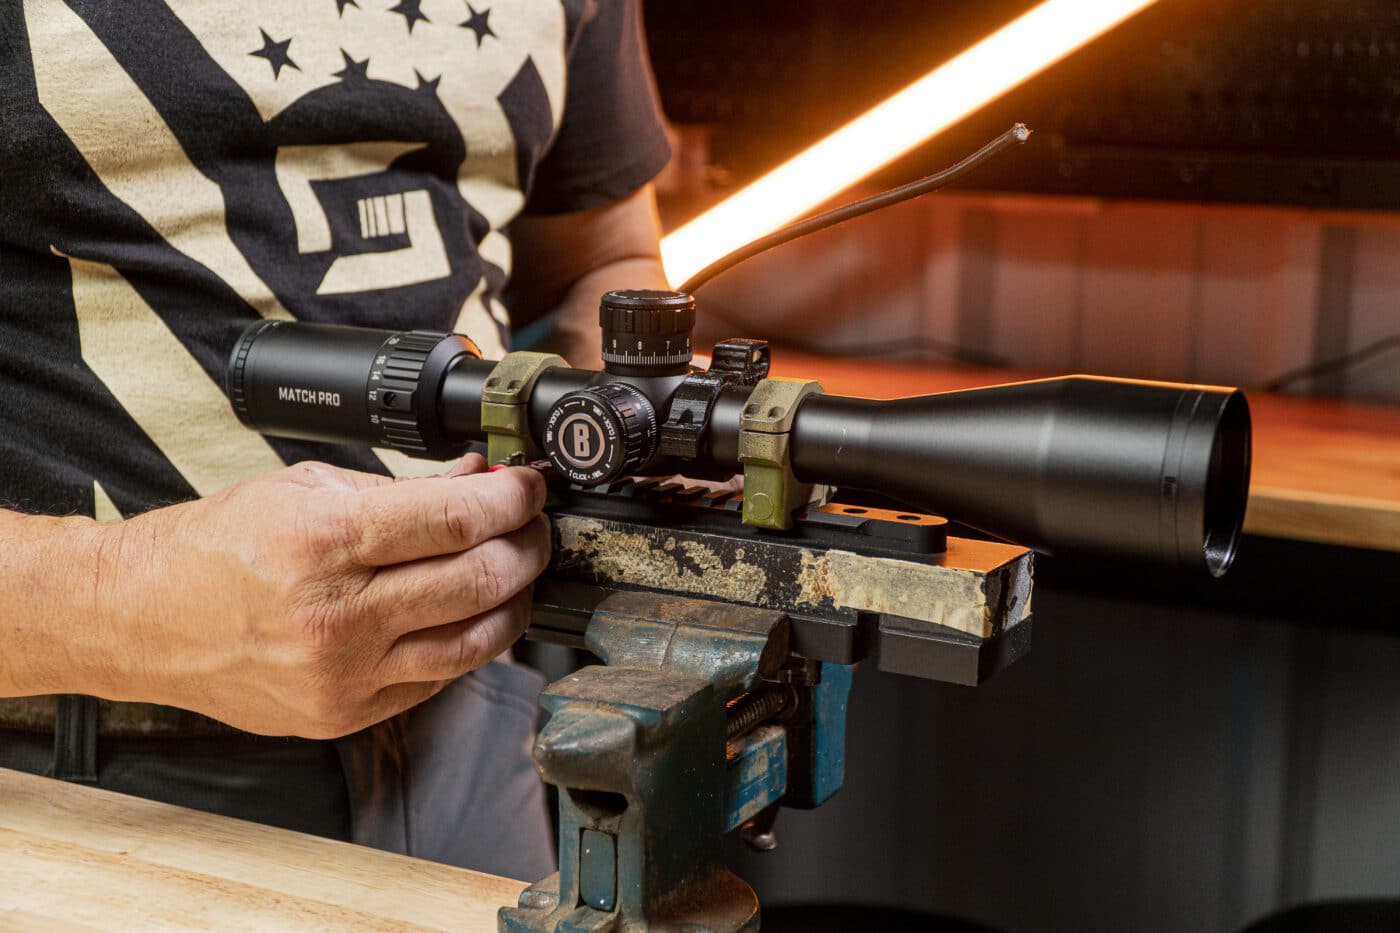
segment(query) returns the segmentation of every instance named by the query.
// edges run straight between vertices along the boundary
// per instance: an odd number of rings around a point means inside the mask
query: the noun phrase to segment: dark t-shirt
[[[640,187],[662,167],[669,153],[640,36],[636,0],[249,0],[235,4],[201,0],[28,0],[0,4],[0,386],[6,398],[0,432],[0,505],[25,511],[116,518],[221,489],[237,479],[309,457],[380,473],[397,464],[389,454],[259,437],[237,424],[220,389],[229,348],[244,326],[260,317],[467,332],[491,355],[505,351],[508,316],[498,297],[512,266],[507,224],[520,213],[560,213],[603,205]]]

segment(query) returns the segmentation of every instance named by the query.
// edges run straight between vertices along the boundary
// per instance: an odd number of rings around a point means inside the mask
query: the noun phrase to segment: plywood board
[[[0,769],[0,929],[287,930],[496,930],[496,909],[515,903],[524,883],[302,834],[16,772]]]

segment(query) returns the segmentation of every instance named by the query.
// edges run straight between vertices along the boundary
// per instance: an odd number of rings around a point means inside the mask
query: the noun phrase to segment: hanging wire
[[[1024,124],[1017,123],[1012,128],[951,167],[910,183],[834,209],[793,224],[753,241],[703,268],[680,286],[680,291],[692,294],[710,280],[741,262],[781,244],[854,218],[942,188],[1009,148],[1024,143],[1032,133]]]

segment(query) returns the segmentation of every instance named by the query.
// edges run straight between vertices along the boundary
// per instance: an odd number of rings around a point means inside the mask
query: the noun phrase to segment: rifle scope
[[[1245,396],[1231,388],[1071,376],[886,401],[808,393],[792,402],[786,431],[788,464],[796,480],[881,493],[1044,552],[1079,552],[1132,557],[1223,574],[1232,561],[1243,521],[1250,466],[1250,418]],[[487,437],[482,407],[493,391],[519,391],[521,425],[565,478],[592,487],[630,475],[728,476],[741,471],[741,434],[759,413],[750,402],[767,374],[768,346],[760,341],[730,340],[717,344],[709,372],[690,366],[695,300],[684,292],[623,291],[606,294],[600,308],[605,365],[601,373],[539,358],[527,377],[499,371],[461,335],[266,321],[248,327],[232,352],[227,391],[241,422],[267,435],[393,447],[415,455],[446,460]],[[503,377],[526,384],[491,387]]]
[[[777,230],[710,264],[675,291],[613,291],[600,302],[603,372],[570,368],[559,357],[511,353],[500,363],[484,361],[470,340],[458,335],[263,321],[247,328],[231,355],[226,388],[239,420],[263,434],[394,447],[415,455],[447,460],[491,434],[497,455],[542,448],[561,475],[582,486],[600,486],[628,475],[746,476],[744,521],[761,527],[786,528],[805,482],[882,493],[1044,552],[1077,551],[1153,560],[1223,575],[1233,559],[1245,512],[1250,466],[1250,417],[1245,397],[1236,389],[1075,376],[888,401],[821,395],[818,386],[767,379],[769,348],[763,341],[732,339],[716,345],[708,372],[691,367],[696,288],[746,258],[814,231],[943,187],[1030,137],[1026,126],[1018,124],[948,169]]]

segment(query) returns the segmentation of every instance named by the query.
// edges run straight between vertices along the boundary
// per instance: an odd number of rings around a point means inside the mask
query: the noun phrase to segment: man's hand
[[[550,549],[543,480],[533,471],[518,468],[486,473],[481,458],[472,454],[448,476],[396,481],[310,462],[245,481],[211,497],[160,510],[114,525],[99,527],[95,611],[110,653],[86,690],[111,698],[165,703],[200,712],[247,731],[324,738],[345,735],[422,702],[455,678],[485,663],[511,645],[528,623],[530,583],[547,564]]]

